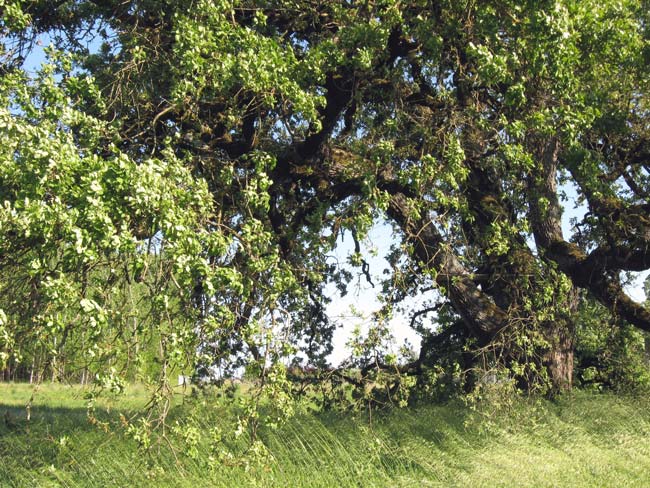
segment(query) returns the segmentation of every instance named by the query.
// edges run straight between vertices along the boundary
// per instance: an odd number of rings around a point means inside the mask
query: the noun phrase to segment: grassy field
[[[209,454],[207,448],[194,460],[180,453],[177,461],[167,449],[144,456],[118,428],[106,433],[88,422],[82,392],[77,388],[44,384],[35,399],[31,421],[26,423],[24,405],[32,394],[29,385],[0,384],[0,413],[5,418],[0,427],[0,487],[141,487],[276,486],[280,487],[395,486],[521,486],[650,487],[650,399],[577,392],[556,402],[520,402],[507,412],[484,416],[458,404],[427,406],[374,415],[370,424],[366,415],[353,416],[302,414],[278,430],[260,433],[274,460],[248,470],[220,465],[210,470],[204,461]],[[132,386],[120,400],[104,400],[96,409],[106,418],[116,418],[118,410],[136,408],[144,402],[143,390]],[[223,420],[226,404],[207,405],[203,429],[210,429]]]

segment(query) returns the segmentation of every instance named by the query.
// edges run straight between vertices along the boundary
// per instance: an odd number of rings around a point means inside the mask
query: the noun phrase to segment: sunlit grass
[[[76,388],[44,384],[34,403],[31,422],[24,422],[24,404],[31,394],[25,385],[0,384],[0,413],[9,412],[11,425],[0,425],[0,486],[69,486],[74,487],[135,486],[228,486],[329,487],[346,486],[486,486],[585,486],[650,487],[650,400],[579,392],[556,401],[520,401],[507,411],[477,413],[459,403],[425,406],[374,414],[370,423],[367,414],[348,415],[324,414],[299,414],[278,430],[262,431],[260,435],[272,456],[272,461],[247,469],[218,465],[210,469],[205,461],[210,454],[208,445],[202,445],[197,460],[178,453],[178,463],[167,449],[143,455],[133,441],[116,428],[107,434],[87,422],[83,393]],[[206,432],[223,422],[229,408],[226,400],[207,404],[201,428]],[[131,409],[147,400],[143,387],[132,387],[111,409]],[[176,419],[183,421],[183,415],[177,412]]]
[[[78,385],[71,385],[47,382],[39,385],[33,385],[25,383],[0,383],[0,406],[25,407],[32,397],[34,410],[40,406],[52,408],[58,407],[73,408],[85,408],[87,404],[86,394],[92,391],[91,387],[82,387]],[[129,384],[123,393],[118,395],[104,394],[98,397],[97,404],[106,408],[116,403],[123,409],[143,407],[147,400],[147,391],[142,384]]]

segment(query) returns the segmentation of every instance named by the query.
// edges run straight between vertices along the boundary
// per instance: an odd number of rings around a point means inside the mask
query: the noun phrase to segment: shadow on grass
[[[18,432],[39,431],[46,427],[48,432],[92,431],[98,429],[97,425],[90,422],[87,407],[70,407],[37,405],[31,408],[31,419],[27,421],[27,408],[4,404],[0,400],[0,415],[2,416],[0,426],[0,436]],[[93,414],[99,421],[112,423],[119,420],[119,412],[131,413],[123,410],[112,410],[108,412],[104,409],[97,409]]]
[[[119,415],[117,411],[108,412],[96,411],[96,419],[111,427],[104,429],[101,423],[90,423],[86,407],[41,406],[32,407],[31,419],[27,421],[25,408],[0,403],[0,487],[11,486],[118,486],[114,481],[117,472],[123,469],[119,464],[132,466],[135,470],[143,460],[137,461],[137,444],[125,436],[119,422]]]

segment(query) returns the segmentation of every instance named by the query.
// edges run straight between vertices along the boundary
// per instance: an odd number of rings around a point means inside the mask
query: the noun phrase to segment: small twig
[[[362,267],[362,271],[368,283],[374,288],[375,286],[372,280],[369,270],[370,269],[369,264],[366,260],[362,258],[361,261]],[[351,231],[355,247],[355,252],[357,255],[361,255],[360,243],[358,239],[356,229],[353,228]]]

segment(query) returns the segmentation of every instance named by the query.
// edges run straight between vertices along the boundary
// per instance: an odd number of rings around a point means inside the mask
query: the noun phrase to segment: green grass
[[[31,394],[27,385],[0,384],[0,415],[9,412],[12,426],[0,425],[0,487],[104,487],[108,486],[141,487],[276,486],[280,487],[427,486],[521,486],[650,487],[650,399],[578,392],[554,402],[518,402],[511,410],[491,415],[479,415],[460,404],[432,405],[373,415],[372,424],[366,415],[301,414],[276,431],[262,431],[261,437],[275,460],[269,464],[247,470],[221,465],[210,471],[203,462],[209,453],[206,447],[197,460],[180,454],[178,465],[169,451],[152,452],[148,458],[138,451],[134,442],[115,429],[107,434],[88,423],[81,391],[75,388],[44,384],[35,402],[29,424],[24,421],[24,405]],[[117,409],[134,409],[143,403],[143,391],[133,386],[120,401],[99,404],[98,414],[115,418]],[[209,429],[223,421],[229,410],[225,404],[207,405],[203,429]]]

